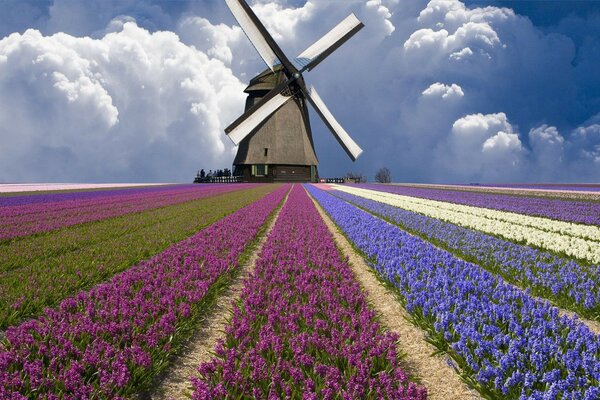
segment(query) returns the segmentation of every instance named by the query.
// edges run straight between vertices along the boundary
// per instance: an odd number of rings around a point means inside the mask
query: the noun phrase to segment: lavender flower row
[[[600,265],[587,266],[529,246],[521,245],[477,231],[452,224],[447,222],[340,191],[333,191],[334,195],[378,215],[423,238],[469,261],[479,264],[494,273],[500,273],[502,277],[514,284],[531,289],[533,294],[551,300],[561,307],[578,312],[588,318],[600,320]]]
[[[533,189],[554,190],[561,190],[584,191],[600,191],[600,185],[596,184],[488,184],[481,184],[476,186],[486,187],[511,188]]]
[[[283,186],[260,200],[230,215],[145,262],[88,291],[63,301],[58,309],[46,309],[45,316],[8,329],[0,349],[0,398],[17,399],[30,397],[65,398],[116,398],[130,393],[148,380],[165,363],[172,348],[180,340],[181,332],[199,314],[218,286],[225,283],[228,272],[235,268],[239,257],[264,224],[268,216],[282,200],[289,186]]]
[[[559,316],[558,310],[545,302],[536,300],[488,272],[401,230],[376,217],[312,186],[310,191],[354,244],[369,258],[380,276],[395,286],[408,312],[412,314],[414,321],[429,332],[431,341],[442,350],[448,352],[462,370],[466,380],[487,397],[507,399],[600,399],[600,338],[578,320]]]
[[[16,206],[8,206],[0,208],[0,240],[23,236],[41,232],[45,232],[68,226],[99,220],[166,206],[253,187],[253,184],[239,184],[235,185],[226,185],[194,186],[186,185],[182,187],[170,185],[169,190],[120,193],[112,196],[101,196],[83,199],[72,199],[49,203],[39,203]]]
[[[185,187],[192,188],[199,185],[189,184],[180,184],[178,185],[168,185],[146,186],[105,189],[92,189],[61,192],[51,192],[41,191],[32,193],[22,194],[0,195],[0,207],[44,203],[51,203],[72,200],[82,200],[110,196],[168,191],[172,190],[174,186],[181,188]]]
[[[216,358],[199,366],[200,377],[193,380],[195,399],[234,398],[325,398],[367,398],[426,399],[426,390],[408,381],[407,375],[399,368],[395,346],[397,335],[388,333],[382,333],[350,268],[341,258],[330,233],[302,186],[295,185],[261,253],[254,272],[246,281],[240,300],[234,308],[232,321],[226,330],[226,337],[216,347]]]
[[[188,184],[157,185],[147,186],[123,187],[116,187],[113,189],[105,189],[101,188],[60,192],[54,192],[40,191],[32,193],[20,194],[0,195],[0,207],[13,206],[20,206],[29,204],[50,203],[57,203],[70,200],[78,200],[95,199],[101,197],[115,196],[140,193],[155,193],[172,191],[174,187],[191,189],[198,186],[198,184]]]
[[[572,201],[537,197],[515,196],[500,194],[482,193],[460,190],[445,190],[428,188],[390,185],[362,184],[359,187],[409,196],[493,209],[549,218],[563,221],[595,225],[600,225],[600,202]]]

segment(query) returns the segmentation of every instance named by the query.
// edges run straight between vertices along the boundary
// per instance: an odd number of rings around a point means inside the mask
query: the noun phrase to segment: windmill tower
[[[248,95],[244,113],[224,131],[239,148],[234,161],[234,174],[243,176],[244,180],[260,182],[287,181],[315,181],[318,176],[317,171],[318,162],[315,151],[310,124],[307,103],[312,106],[351,159],[355,161],[362,151],[331,114],[313,87],[307,89],[302,75],[306,70],[310,71],[364,26],[353,13],[290,62],[249,6],[245,0],[225,0],[232,13],[269,68],[252,79],[245,91]]]

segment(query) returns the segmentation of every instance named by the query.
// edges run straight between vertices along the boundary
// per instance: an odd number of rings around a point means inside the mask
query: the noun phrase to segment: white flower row
[[[497,235],[513,241],[522,242],[596,263],[600,262],[600,233],[592,231],[599,228],[594,226],[581,225],[501,211],[437,201],[353,187],[334,185],[335,189],[387,204],[482,232]],[[577,227],[590,229],[578,231]],[[573,225],[571,228],[565,225]]]
[[[407,201],[422,205],[433,205],[441,209],[473,215],[531,227],[542,230],[600,242],[600,227],[591,225],[587,225],[555,220],[539,217],[479,207],[464,205],[415,197],[399,195],[391,193],[368,190],[367,191],[378,193],[383,196],[396,197],[404,198]]]

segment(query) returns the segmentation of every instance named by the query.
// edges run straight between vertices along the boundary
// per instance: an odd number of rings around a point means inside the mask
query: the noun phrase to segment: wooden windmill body
[[[266,182],[283,181],[315,181],[318,177],[317,169],[318,161],[314,148],[306,101],[299,97],[287,102],[267,118],[250,134],[240,142],[234,162],[234,175],[241,176],[247,181],[262,181]],[[250,81],[249,85],[245,90],[248,95],[245,109],[248,110],[286,78],[283,72],[267,70]]]
[[[318,161],[315,151],[309,119],[308,104],[312,106],[342,147],[353,161],[363,152],[330,113],[314,88],[307,89],[302,76],[303,71],[312,69],[363,27],[362,23],[352,14],[307,49],[292,61],[287,58],[244,0],[225,0],[238,22],[269,68],[252,79],[245,91],[248,95],[244,113],[224,131],[235,144],[239,146],[234,162],[234,174],[249,182],[300,181],[316,181],[318,177],[317,169]]]

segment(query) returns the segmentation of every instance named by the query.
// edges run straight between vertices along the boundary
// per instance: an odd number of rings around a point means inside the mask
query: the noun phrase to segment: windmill
[[[307,88],[302,74],[313,69],[364,26],[355,15],[351,14],[294,59],[288,59],[252,10],[245,0],[225,0],[235,18],[268,67],[265,71],[253,78],[245,91],[248,95],[244,113],[225,129],[227,136],[239,147],[234,162],[234,173],[248,181],[315,181],[317,177],[317,160],[310,126],[307,102],[312,106],[353,162],[362,153],[361,149],[335,119],[313,87]]]

